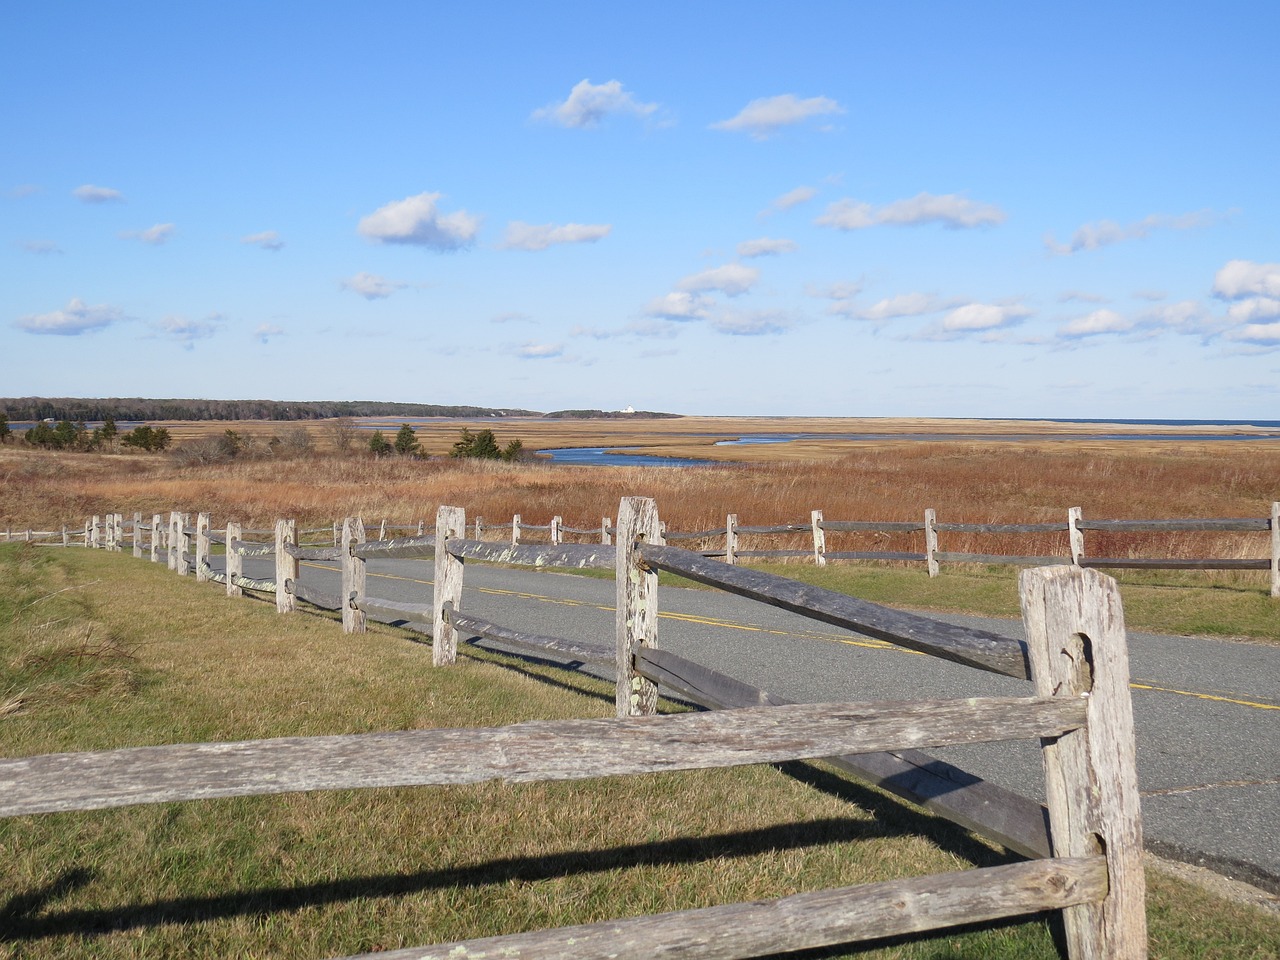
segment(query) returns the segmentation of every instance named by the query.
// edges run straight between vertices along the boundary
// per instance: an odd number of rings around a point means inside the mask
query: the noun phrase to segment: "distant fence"
[[[344,632],[363,632],[368,617],[430,634],[433,665],[454,663],[460,634],[548,658],[612,665],[616,676],[615,718],[527,723],[498,729],[428,730],[154,747],[0,760],[0,817],[147,803],[357,787],[562,780],[822,758],[1036,859],[1028,862],[738,904],[396,951],[396,956],[612,957],[697,956],[728,960],[870,940],[1062,909],[1070,957],[1144,958],[1146,949],[1142,842],[1125,633],[1116,583],[1096,571],[1066,565],[1022,571],[1021,590],[1026,642],[894,610],[763,572],[729,565],[664,543],[654,501],[626,497],[606,532],[617,544],[527,544],[468,539],[465,511],[441,506],[433,531],[370,541],[360,517],[343,521],[334,547],[328,528],[300,533],[325,536],[325,542],[305,544],[293,520],[278,520],[271,531],[246,531],[232,521],[216,533],[207,514],[158,516],[131,524],[133,552],[202,581],[221,581],[229,596],[249,591],[272,593],[279,613],[292,613],[302,603],[341,613]],[[797,705],[657,646],[658,572],[662,570],[953,662],[1034,682],[1034,697]],[[612,646],[541,635],[463,613],[465,562],[613,569],[616,583],[616,635]],[[1044,759],[1047,814],[1037,803],[994,786],[920,752],[920,748],[1038,738]],[[367,562],[393,558],[433,558],[431,601],[411,605],[368,595]],[[341,592],[332,595],[300,580],[301,561],[339,565]],[[660,685],[713,712],[656,716]],[[104,530],[107,547],[123,549],[123,516],[85,525],[87,539]],[[274,580],[245,577],[245,559],[273,558]],[[225,547],[221,571],[210,562],[214,544]]]

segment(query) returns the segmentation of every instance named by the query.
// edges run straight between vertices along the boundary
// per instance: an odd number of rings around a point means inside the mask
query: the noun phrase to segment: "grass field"
[[[790,765],[561,784],[377,790],[207,801],[0,820],[0,957],[325,956],[782,895],[804,890],[999,863],[1004,855],[943,822],[847,781],[819,765]],[[509,723],[525,719],[610,715],[613,688],[584,677],[513,659],[480,654],[448,669],[432,669],[429,649],[400,631],[379,627],[353,639],[325,616],[280,617],[266,603],[226,599],[219,590],[116,553],[44,550],[17,544],[0,548],[0,664],[0,753],[6,756],[175,742]],[[1280,919],[1148,870],[1153,957],[1276,960]],[[1046,960],[1057,955],[1050,920],[1035,920],[952,933],[911,944],[883,943],[870,956],[935,960]]]

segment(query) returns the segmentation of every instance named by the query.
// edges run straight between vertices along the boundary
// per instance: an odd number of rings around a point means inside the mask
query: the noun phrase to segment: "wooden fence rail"
[[[597,531],[512,522],[512,541],[470,539],[463,509],[441,506],[434,531],[382,522],[373,541],[358,517],[341,523],[337,548],[300,547],[293,520],[276,522],[273,543],[246,540],[237,523],[212,532],[207,514],[170,514],[164,546],[172,570],[224,584],[229,595],[244,589],[274,593],[278,612],[292,613],[299,602],[342,613],[344,631],[361,633],[369,616],[431,633],[434,665],[452,664],[459,635],[546,657],[616,666],[616,717],[461,730],[432,730],[153,747],[0,760],[0,816],[323,789],[576,779],[821,758],[1038,860],[1030,863],[740,904],[390,952],[397,958],[490,955],[537,957],[693,956],[735,958],[833,945],[1055,909],[1063,911],[1070,957],[1146,957],[1142,846],[1124,629],[1116,583],[1081,564],[1025,570],[1021,586],[1027,642],[941,623],[670,546],[652,500],[624,498],[615,527],[606,517],[599,534],[618,543],[568,544],[563,533],[594,537]],[[949,661],[1034,681],[1034,696],[857,704],[794,704],[670,652],[656,644],[659,569]],[[546,636],[463,613],[465,564],[472,561],[615,569],[616,639],[612,647]],[[920,747],[1038,738],[1044,756],[1047,809],[921,753]],[[367,596],[365,566],[370,559],[432,556],[436,564],[430,603],[402,603]],[[727,522],[726,559],[757,552],[736,550],[736,537],[839,531],[816,510],[810,523],[750,527]],[[335,596],[300,581],[301,559],[339,562],[343,587]],[[86,525],[86,540],[121,550],[123,525],[119,514]],[[660,686],[687,697],[712,712],[657,715]],[[245,558],[274,556],[275,580],[244,577]],[[157,560],[165,525],[157,514],[150,525],[152,558]],[[519,543],[519,533],[546,528],[550,543]],[[947,531],[930,513],[911,532]],[[213,543],[226,547],[222,571],[210,564]],[[145,528],[136,514],[132,527],[135,556]],[[387,539],[394,529],[417,535]]]

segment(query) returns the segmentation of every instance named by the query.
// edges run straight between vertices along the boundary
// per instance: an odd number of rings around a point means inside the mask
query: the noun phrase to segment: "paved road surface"
[[[1163,855],[1209,866],[1280,894],[1280,647],[1131,632],[1130,647],[1140,784],[1148,846]],[[661,588],[658,645],[786,698],[808,702],[1030,694],[1030,684],[954,665],[719,591]],[[613,645],[615,585],[609,580],[467,564],[463,605],[467,613],[530,632]],[[1002,786],[1043,799],[1039,751],[1033,743],[1014,743],[934,751],[952,762]],[[368,567],[370,596],[409,602],[430,602],[431,561],[371,561]],[[939,618],[1021,638],[1021,622],[951,615]],[[331,564],[304,564],[303,581],[337,594],[339,582]],[[246,563],[246,575],[272,577],[268,567]]]

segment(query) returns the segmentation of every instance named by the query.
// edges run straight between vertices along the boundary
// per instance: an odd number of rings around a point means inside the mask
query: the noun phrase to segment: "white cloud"
[[[1166,299],[1168,295],[1166,291],[1151,289],[1140,290],[1134,291],[1133,296],[1137,298],[1146,300],[1152,302],[1158,302]]]
[[[974,303],[970,303],[952,310],[943,319],[941,325],[942,332],[948,334],[956,334],[997,329],[1013,325],[1028,317],[1031,313],[1021,306]]]
[[[1051,233],[1044,236],[1044,245],[1049,252],[1059,255],[1068,255],[1087,250],[1092,250],[1123,241],[1145,238],[1155,230],[1187,230],[1209,226],[1221,220],[1221,216],[1210,211],[1201,211],[1175,216],[1153,214],[1133,223],[1123,225],[1111,220],[1104,220],[1084,224],[1075,231],[1067,244],[1059,244]]]
[[[860,293],[863,285],[861,281],[840,281],[821,288],[817,287],[806,287],[806,293],[812,297],[842,301],[852,299]]]
[[[785,211],[810,200],[817,195],[818,190],[808,186],[800,186],[774,199],[766,209],[759,216],[764,216]]]
[[[777,239],[764,237],[740,243],[737,248],[737,255],[743,258],[752,258],[761,256],[776,255],[792,252],[797,249],[797,244],[793,241],[786,239]]]
[[[574,85],[566,101],[549,105],[533,112],[533,119],[546,121],[570,128],[584,128],[598,125],[610,113],[623,113],[645,116],[653,114],[658,108],[657,103],[641,103],[629,92],[625,91],[620,81],[614,80],[594,86],[587,78]]]
[[[86,184],[74,189],[71,194],[83,202],[94,204],[112,202],[123,202],[125,198],[121,192],[115,189]]]
[[[28,184],[21,184],[13,188],[9,193],[12,198],[19,199],[33,196],[43,191],[39,185],[27,183]]]
[[[931,294],[915,292],[883,299],[865,309],[856,312],[856,316],[862,319],[880,322],[903,317],[919,316],[940,311],[955,306],[955,301],[943,301]],[[847,315],[853,315],[851,311],[843,309],[842,305],[835,311]]]
[[[1069,338],[1080,338],[1105,334],[1126,332],[1132,328],[1132,322],[1113,310],[1103,308],[1074,319],[1059,328],[1057,332],[1059,336]]]
[[[951,229],[971,228],[996,225],[1007,219],[1005,212],[995,205],[976,202],[957,194],[937,195],[922,192],[914,197],[896,201],[879,207],[860,201],[844,198],[829,205],[825,213],[815,220],[816,224],[843,230],[856,230],[878,225],[914,225],[937,222]]]
[[[675,291],[656,298],[647,305],[644,312],[647,316],[677,321],[701,320],[707,316],[713,302],[707,297],[688,292]]]
[[[89,306],[78,298],[72,298],[64,309],[38,315],[29,315],[21,318],[13,325],[32,334],[74,336],[104,328],[123,319],[123,314],[116,308],[105,305]]]
[[[559,357],[565,352],[562,344],[541,344],[527,341],[516,350],[516,355],[523,359],[547,359]]]
[[[285,334],[285,330],[278,326],[270,324],[264,323],[255,328],[254,336],[264,344],[268,343],[271,338],[280,336]]]
[[[1280,297],[1280,263],[1261,263],[1245,260],[1231,260],[1216,273],[1213,291],[1216,296],[1222,299],[1238,299],[1251,296]]]
[[[1225,335],[1230,340],[1267,345],[1280,345],[1280,322],[1265,324],[1248,324],[1238,329],[1229,332]]]
[[[120,234],[121,239],[136,239],[144,243],[156,246],[164,244],[172,235],[175,229],[175,225],[171,223],[161,223],[140,231],[127,231]]]
[[[719,313],[711,319],[711,325],[717,332],[735,336],[757,336],[783,333],[795,324],[786,314],[775,311],[733,311],[727,310]]]
[[[258,246],[262,249],[270,251],[279,251],[286,245],[275,230],[270,230],[244,236],[239,240],[242,244]]]
[[[1190,300],[1184,300],[1175,303],[1161,304],[1145,312],[1141,318],[1144,325],[1155,325],[1182,332],[1198,333],[1209,321],[1208,314],[1203,304]]]
[[[752,100],[735,117],[711,124],[711,129],[730,131],[745,131],[758,140],[766,139],[782,127],[796,124],[813,117],[845,113],[835,100],[823,96],[801,99],[790,93],[777,96]]]
[[[1280,317],[1280,299],[1265,297],[1254,297],[1232,303],[1228,309],[1227,316],[1230,321],[1237,323],[1246,323]]]
[[[216,313],[201,321],[190,320],[180,316],[168,316],[154,326],[163,334],[185,344],[187,349],[192,349],[193,341],[211,337],[216,333],[222,317]]]
[[[32,241],[27,241],[22,244],[22,248],[27,252],[41,255],[58,254],[64,253],[55,242],[46,240],[36,240]]]
[[[713,268],[683,278],[677,285],[679,290],[693,293],[715,291],[719,291],[730,297],[737,296],[748,291],[759,279],[759,269],[738,264],[732,263]]]
[[[361,272],[342,281],[340,285],[344,289],[349,290],[369,300],[384,299],[408,285],[403,282],[391,280],[384,277],[366,272]]]
[[[1082,291],[1074,290],[1069,291],[1065,291],[1058,296],[1058,302],[1063,303],[1075,302],[1098,303],[1103,303],[1107,302],[1107,298],[1094,294]]]
[[[441,214],[436,207],[441,193],[423,193],[389,203],[361,219],[357,227],[360,234],[376,242],[419,245],[442,251],[452,251],[467,247],[475,240],[481,219],[463,210],[448,214]]]
[[[553,245],[579,243],[593,243],[607,236],[612,228],[610,224],[590,225],[572,223],[563,225],[548,224],[544,225],[533,225],[518,221],[513,221],[508,224],[505,238],[501,246],[505,249],[516,249],[528,251],[542,251]]]

